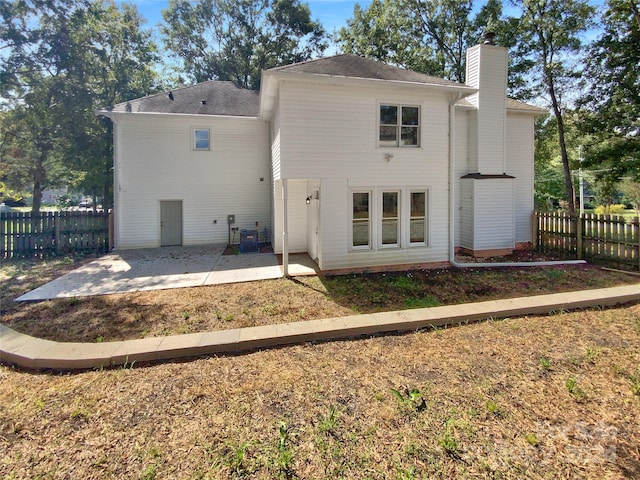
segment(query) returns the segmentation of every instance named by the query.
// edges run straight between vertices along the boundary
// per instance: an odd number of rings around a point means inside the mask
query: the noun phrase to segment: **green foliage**
[[[614,183],[627,176],[640,180],[640,136],[638,132],[640,125],[640,72],[638,68],[640,61],[640,9],[637,3],[631,0],[609,0],[602,19],[604,28],[602,35],[591,45],[585,71],[586,94],[581,99],[582,121],[581,125],[583,132],[589,136],[590,141],[587,147],[586,163],[596,168],[598,177],[607,178]]]
[[[238,444],[228,444],[226,450],[224,458],[224,462],[235,476],[244,477],[252,474],[255,470],[254,465],[252,465],[248,458],[247,451],[251,447],[251,442],[246,441]]]
[[[499,417],[503,416],[504,413],[502,409],[495,400],[488,400],[486,404],[487,411],[491,414],[495,416]]]
[[[410,308],[428,308],[433,307],[441,305],[439,301],[435,296],[428,295],[424,297],[414,298],[407,298],[404,303]]]
[[[284,479],[289,479],[295,477],[293,470],[293,461],[295,454],[291,441],[292,433],[285,422],[281,422],[278,431],[279,436],[276,446],[275,466],[278,477]]]
[[[307,60],[322,53],[327,47],[326,34],[322,26],[311,18],[309,6],[296,0],[205,0],[201,2],[193,2],[186,0],[170,0],[168,9],[163,11],[165,23],[161,29],[167,50],[182,62],[187,73],[198,82],[214,79],[228,80],[243,88],[259,89],[262,70],[286,64]]]
[[[539,360],[540,365],[544,371],[550,371],[551,369],[551,360],[545,357],[541,357]]]
[[[557,139],[557,123],[555,118],[538,117],[535,122],[535,145],[534,168],[535,172],[534,185],[534,192],[536,208],[543,210],[553,210],[556,202],[564,197],[564,180],[562,170],[562,166]]]
[[[338,413],[333,405],[329,406],[329,411],[328,415],[322,418],[318,426],[321,432],[326,433],[331,433],[336,429],[338,421]]]
[[[410,389],[407,387],[403,387],[402,393],[398,390],[391,388],[390,390],[393,396],[398,402],[402,408],[411,411],[419,412],[424,411],[427,407],[426,401],[421,391],[415,388]]]
[[[465,80],[466,49],[478,43],[487,26],[497,34],[498,43],[509,47],[515,43],[517,22],[502,16],[502,1],[490,0],[478,9],[474,0],[455,1],[451,0],[425,1],[397,0],[373,0],[366,9],[357,4],[354,8],[353,17],[347,21],[347,27],[341,29],[337,39],[343,51],[398,65],[420,72],[461,82]],[[521,69],[514,65],[510,72],[510,86],[516,89],[522,86]]]
[[[632,205],[635,211],[636,216],[640,216],[640,182],[635,181],[629,178],[622,180],[618,186],[619,190],[623,195],[624,202],[625,201]]]
[[[594,364],[595,364],[602,352],[602,350],[596,347],[587,347],[586,352],[585,358],[589,363]]]
[[[624,204],[620,204],[600,205],[594,209],[594,213],[600,215],[604,214],[609,215],[615,215],[622,214],[626,208]]]
[[[125,4],[119,7],[109,1],[79,2],[68,0],[27,0],[23,2],[9,2],[0,11],[6,28],[0,30],[0,44],[6,47],[0,59],[0,74],[5,107],[8,111],[0,123],[0,154],[10,187],[20,189],[26,184],[33,187],[33,211],[39,211],[42,189],[70,185],[93,196],[109,197],[112,177],[112,138],[110,121],[95,115],[96,109],[148,93],[155,83],[156,48],[150,33],[141,29],[141,20],[134,5]]]
[[[453,423],[451,419],[446,421],[445,428],[445,432],[439,437],[438,442],[440,446],[444,449],[446,453],[453,457],[457,457],[459,455],[458,450],[458,442],[454,432]]]
[[[579,386],[576,377],[570,377],[565,383],[568,392],[573,396],[576,401],[580,402],[584,402],[587,398],[586,392]]]
[[[629,377],[632,393],[635,395],[640,396],[640,368],[638,368],[635,373],[630,375]]]
[[[558,142],[564,182],[564,198],[568,203],[569,213],[573,214],[575,207],[571,165],[565,132],[565,114],[567,106],[564,101],[571,93],[571,89],[579,73],[579,64],[575,60],[580,55],[582,46],[580,38],[582,33],[590,28],[595,11],[585,0],[548,0],[543,2],[536,0],[518,0],[513,2],[522,12],[520,19],[520,31],[521,35],[515,54],[522,63],[529,63],[531,67],[530,76],[534,93],[545,95],[549,100],[557,125]]]
[[[146,467],[140,477],[139,476],[140,480],[153,480],[157,478],[157,464],[153,463]]]
[[[527,433],[525,436],[525,440],[531,445],[535,447],[537,447],[538,446],[540,442],[535,433]]]

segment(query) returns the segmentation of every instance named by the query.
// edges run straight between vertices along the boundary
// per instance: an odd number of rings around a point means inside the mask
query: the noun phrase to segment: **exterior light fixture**
[[[306,204],[308,205],[312,204],[311,203],[312,196],[310,195],[306,197]]]

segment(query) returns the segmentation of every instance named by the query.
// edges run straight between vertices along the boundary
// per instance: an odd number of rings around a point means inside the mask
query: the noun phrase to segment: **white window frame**
[[[407,211],[407,243],[410,247],[419,246],[426,246],[430,245],[429,238],[430,229],[429,228],[430,208],[429,188],[408,188]],[[415,193],[424,193],[425,195],[424,217],[413,217],[411,214],[411,209],[412,195]],[[418,218],[424,218],[424,241],[420,242],[411,242],[411,221]]]
[[[421,148],[421,142],[422,109],[420,105],[388,102],[379,102],[377,110],[377,126],[376,139],[378,148]],[[380,135],[381,126],[386,126],[388,127],[395,126],[396,130],[396,138],[395,145],[391,145],[381,144]],[[395,125],[381,123],[381,107],[388,106],[397,107],[397,121]],[[402,122],[402,108],[418,108],[418,125],[404,125]],[[402,145],[402,127],[416,128],[417,132],[417,145]]]
[[[393,249],[405,249],[430,246],[430,188],[426,186],[416,187],[393,187],[366,187],[349,189],[349,251],[379,251]],[[368,240],[368,245],[354,245],[353,229],[354,225],[353,208],[353,195],[357,193],[365,193],[369,195]],[[397,244],[383,244],[384,193],[396,193],[398,197],[397,232]],[[423,193],[425,196],[424,217],[411,217],[411,202],[413,193]],[[411,242],[411,222],[417,218],[424,218],[424,241],[418,242]]]
[[[372,250],[374,244],[373,237],[373,231],[372,227],[374,215],[374,191],[371,189],[354,189],[349,191],[350,220],[349,239],[350,250],[359,251],[368,251]],[[362,194],[365,193],[369,195],[368,208],[368,245],[354,245],[353,231],[355,219],[353,215],[354,205],[353,200],[354,194],[358,193]]]
[[[192,149],[195,151],[210,151],[211,147],[211,132],[210,128],[206,127],[193,127],[192,130]],[[207,147],[198,147],[197,144],[198,140],[197,136],[198,132],[207,132]]]
[[[381,188],[378,192],[378,210],[379,214],[376,216],[375,220],[378,227],[378,242],[377,242],[379,249],[401,248],[402,242],[402,189],[396,188]],[[384,195],[387,193],[395,193],[397,196],[397,214],[395,218],[397,223],[396,226],[396,243],[383,244],[384,237],[383,233],[384,215]]]

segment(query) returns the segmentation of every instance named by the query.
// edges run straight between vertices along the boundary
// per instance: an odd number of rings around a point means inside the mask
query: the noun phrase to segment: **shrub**
[[[621,204],[606,205],[608,206],[601,205],[595,208],[594,213],[599,215],[604,214],[610,214],[615,215],[622,214],[625,209],[625,205]]]

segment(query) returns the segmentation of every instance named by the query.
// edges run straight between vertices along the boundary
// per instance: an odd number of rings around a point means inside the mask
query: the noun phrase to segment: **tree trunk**
[[[95,214],[97,211],[97,187],[93,186],[95,187],[92,187],[92,210]]]
[[[570,167],[568,155],[565,138],[565,132],[562,112],[559,105],[555,91],[553,80],[551,77],[547,77],[547,85],[552,104],[553,110],[557,121],[558,137],[561,154],[565,184],[565,196],[568,202],[569,215],[575,215],[575,201],[573,184]]]
[[[42,200],[42,193],[44,180],[45,176],[44,171],[44,163],[47,157],[47,153],[41,152],[36,162],[36,166],[34,170],[34,175],[32,213],[37,214],[40,212]]]

